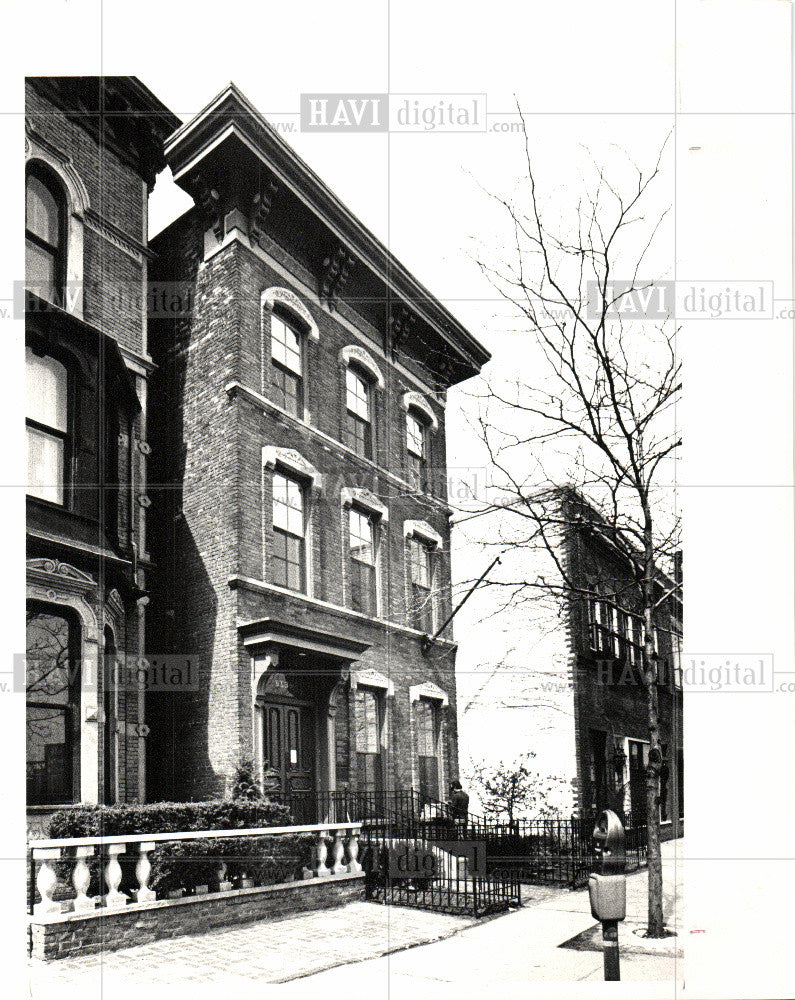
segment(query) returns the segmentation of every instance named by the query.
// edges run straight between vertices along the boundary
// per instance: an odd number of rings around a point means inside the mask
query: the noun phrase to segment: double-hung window
[[[414,411],[408,411],[406,421],[407,448],[409,480],[414,489],[424,489],[427,477],[427,450],[428,446],[427,433],[427,426]]]
[[[411,626],[429,635],[433,630],[433,558],[430,546],[421,539],[414,537],[408,539],[411,580]]]
[[[415,704],[417,740],[419,792],[435,800],[440,798],[438,752],[439,725],[437,704],[432,700],[421,698]]]
[[[273,312],[271,316],[271,383],[274,402],[283,409],[297,417],[303,416],[303,367],[302,334],[298,329],[279,313]]]
[[[59,504],[65,504],[65,478],[69,452],[68,417],[68,395],[69,381],[67,369],[61,362],[50,356],[39,356],[30,348],[26,349],[26,390],[28,469],[27,494]]]
[[[350,576],[351,584],[351,604],[354,610],[373,616],[377,614],[376,531],[373,517],[361,511],[355,507],[351,507],[349,511]]]
[[[31,166],[26,179],[26,283],[36,294],[50,301],[58,301],[61,297],[63,287],[65,267],[65,234],[66,224],[65,197],[61,187],[45,167]]]
[[[372,459],[372,387],[365,377],[352,367],[346,369],[346,407],[345,444],[360,456],[368,459]]]
[[[272,581],[275,585],[302,592],[306,590],[306,528],[305,489],[301,482],[277,470],[273,475],[273,516]]]

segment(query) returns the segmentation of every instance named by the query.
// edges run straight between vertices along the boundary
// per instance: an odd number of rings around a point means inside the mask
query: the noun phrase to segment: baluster
[[[148,881],[152,867],[148,855],[155,847],[155,842],[147,842],[139,844],[139,859],[136,865],[136,876],[138,880],[139,886],[134,892],[135,898],[138,903],[154,901],[156,898],[156,894],[148,885]]]
[[[105,906],[110,908],[127,906],[128,897],[118,889],[122,875],[122,871],[117,857],[126,851],[126,843],[113,843],[106,846],[109,858],[105,871],[105,880],[108,890],[104,898]]]
[[[319,877],[330,875],[330,871],[326,865],[328,850],[326,842],[326,836],[323,832],[318,832],[315,845],[315,875]]]
[[[362,871],[362,868],[358,861],[359,843],[359,830],[351,830],[348,837],[346,846],[347,850],[347,869],[349,873],[358,873]]]
[[[343,861],[344,848],[343,835],[343,830],[336,830],[333,835],[334,839],[332,849],[332,860],[331,873],[335,875],[343,873],[347,871],[347,867]]]
[[[42,861],[36,881],[37,886],[42,900],[33,907],[34,915],[45,915],[61,912],[61,905],[51,898],[57,882],[57,878],[54,868],[49,862],[59,860],[61,856],[61,848],[52,848],[48,849],[34,849],[33,854],[34,865],[36,860]]]
[[[221,860],[218,867],[217,872],[219,887],[219,891],[228,891],[232,889],[232,882],[227,879],[227,865],[225,861]]]
[[[86,894],[91,880],[91,873],[86,859],[94,855],[95,849],[93,845],[78,846],[75,851],[75,866],[72,877],[72,881],[76,892],[76,896],[73,905],[74,912],[81,912],[90,911],[95,908],[96,900]]]

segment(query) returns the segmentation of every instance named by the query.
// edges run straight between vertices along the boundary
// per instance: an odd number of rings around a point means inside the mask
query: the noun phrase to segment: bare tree
[[[473,515],[496,511],[502,528],[490,543],[504,550],[533,549],[543,552],[550,572],[494,576],[489,586],[503,590],[505,606],[551,597],[586,602],[622,587],[630,592],[641,633],[638,638],[639,669],[648,710],[649,760],[646,776],[649,890],[648,935],[664,934],[658,806],[662,760],[659,730],[655,625],[660,610],[680,589],[670,568],[680,543],[673,460],[680,442],[673,411],[680,389],[680,368],[675,347],[675,327],[663,300],[664,285],[642,277],[648,254],[667,211],[646,215],[655,182],[660,178],[663,150],[647,172],[626,160],[621,184],[593,161],[593,183],[584,183],[572,225],[547,226],[525,131],[526,185],[517,198],[496,199],[506,212],[511,234],[508,261],[477,263],[521,321],[517,351],[530,373],[498,384],[485,379],[474,422],[494,470],[496,490]],[[583,526],[598,532],[623,566],[613,580],[580,577],[571,570],[566,540]]]
[[[542,775],[531,767],[535,752],[529,751],[511,762],[502,761],[495,765],[473,764],[472,771],[473,783],[477,789],[486,816],[494,818],[507,817],[509,828],[513,829],[515,821],[520,813],[529,812],[534,816],[543,816],[552,809],[547,805],[551,793],[564,779]]]

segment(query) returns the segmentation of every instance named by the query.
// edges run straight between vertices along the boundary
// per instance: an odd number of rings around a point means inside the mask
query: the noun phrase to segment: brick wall
[[[292,916],[299,912],[327,908],[365,899],[364,874],[306,880],[272,886],[210,894],[181,900],[164,900],[149,904],[134,904],[125,909],[97,911],[90,915],[68,914],[51,918],[29,918],[29,949],[32,959],[49,960],[129,948],[165,938],[172,938],[262,920]]]
[[[300,275],[291,279],[239,241],[233,241],[200,264],[203,235],[191,211],[154,240],[156,280],[186,281],[196,287],[192,317],[151,322],[151,347],[158,369],[152,384],[152,479],[165,485],[151,490],[157,522],[151,534],[154,557],[160,568],[150,620],[150,642],[201,658],[201,691],[166,706],[162,699],[147,712],[159,734],[150,744],[159,769],[164,767],[159,747],[165,747],[178,715],[179,757],[164,766],[180,779],[178,794],[196,797],[221,792],[237,758],[251,754],[251,661],[238,642],[237,623],[271,616],[357,638],[372,645],[356,666],[372,666],[395,681],[387,768],[391,781],[409,788],[412,774],[408,687],[431,679],[451,698],[444,734],[448,776],[457,770],[453,655],[444,644],[424,659],[419,634],[407,628],[404,520],[426,520],[445,540],[437,559],[439,624],[450,611],[448,520],[443,502],[414,494],[403,479],[406,460],[403,393],[419,387],[385,358],[374,332],[361,322],[359,337],[301,286]],[[296,450],[324,476],[321,494],[311,499],[311,598],[344,608],[349,605],[347,515],[343,516],[340,491],[345,487],[369,488],[389,509],[388,519],[379,525],[381,614],[392,626],[271,591],[271,473],[262,469],[263,445]],[[309,423],[290,417],[270,403],[270,315],[259,310],[262,291],[273,286],[290,288],[310,311],[320,338],[306,338],[305,402]],[[375,441],[373,462],[357,457],[340,444],[344,405],[344,371],[340,366],[339,351],[347,345],[365,346],[384,375],[385,386],[374,391]],[[336,725],[338,785],[356,781],[355,747],[346,701]],[[432,462],[444,463],[444,408],[434,399],[429,400],[440,426],[432,432]],[[267,586],[228,585],[233,574]],[[231,381],[252,392],[225,389]]]

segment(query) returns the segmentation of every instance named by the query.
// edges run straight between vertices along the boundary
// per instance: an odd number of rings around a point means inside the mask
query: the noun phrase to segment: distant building
[[[459,660],[460,724],[462,742],[474,761],[509,762],[528,750],[536,754],[530,766],[554,781],[550,794],[554,810],[586,816],[607,807],[642,821],[646,814],[645,773],[649,750],[647,695],[638,672],[641,661],[641,622],[638,612],[640,595],[633,572],[592,509],[578,500],[576,507],[564,506],[556,551],[577,591],[557,595],[528,591],[522,605],[502,614],[492,608],[495,597],[488,589],[479,592],[461,613],[473,622],[485,617],[490,621],[489,644],[469,644]],[[683,815],[682,683],[680,661],[682,626],[681,558],[676,558],[676,581],[660,573],[657,586],[661,602],[654,616],[660,736],[663,759],[660,810],[663,838],[681,835]],[[552,559],[542,551],[523,548],[503,557],[509,579],[557,579]],[[486,535],[490,526],[481,523],[480,530]]]
[[[149,649],[196,658],[199,689],[151,694],[147,706],[150,798],[204,798],[228,792],[237,761],[246,758],[291,801],[314,801],[334,790],[378,792],[411,789],[442,799],[458,768],[454,645],[449,632],[424,656],[423,636],[437,630],[451,610],[445,459],[445,393],[449,387],[478,373],[489,354],[346,208],[232,84],[166,142],[165,155],[176,182],[192,196],[196,205],[154,240],[153,286],[185,292],[185,309],[151,315],[152,384],[150,423],[153,510],[150,539],[157,570],[148,620]]]

